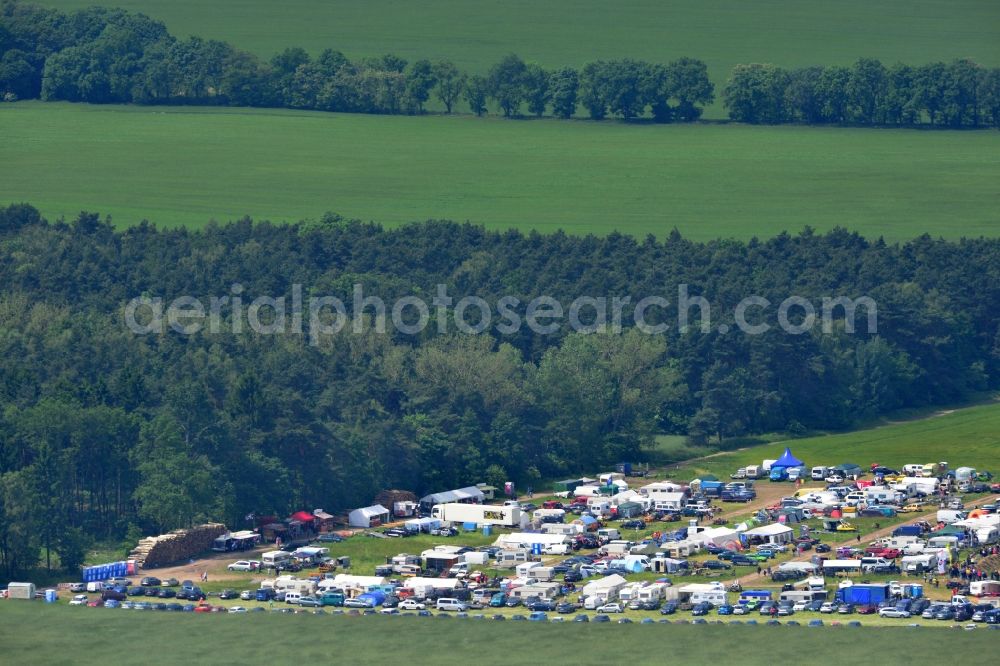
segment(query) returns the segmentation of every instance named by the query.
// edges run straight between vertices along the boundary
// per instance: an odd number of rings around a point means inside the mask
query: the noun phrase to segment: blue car
[[[531,612],[528,618],[529,621],[538,622],[544,622],[548,621],[548,617],[546,613],[541,611]]]
[[[718,609],[718,615],[733,615],[733,606],[727,604],[723,604]]]

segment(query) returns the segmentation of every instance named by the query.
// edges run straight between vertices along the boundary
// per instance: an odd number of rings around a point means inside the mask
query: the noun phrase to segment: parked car
[[[728,570],[732,568],[732,565],[720,560],[706,560],[703,564],[704,567],[708,569],[719,570]]]
[[[219,598],[223,600],[234,599],[239,596],[236,590],[230,589],[226,589],[219,593]]]
[[[607,603],[595,609],[598,614],[618,613],[623,613],[624,610],[621,604],[615,603]]]
[[[169,578],[162,581],[161,586],[166,587],[175,587],[179,585],[179,581],[175,578]]]
[[[694,606],[691,612],[693,616],[702,616],[707,615],[712,608],[712,604],[705,602],[700,602]]]
[[[675,613],[678,608],[678,604],[674,601],[666,601],[660,609],[660,615],[670,615]]]
[[[247,572],[254,571],[258,568],[251,560],[239,560],[228,565],[226,570],[233,571],[240,571]]]
[[[400,602],[397,609],[404,611],[408,611],[425,610],[427,605],[414,599],[408,598]]]
[[[881,609],[877,612],[880,617],[895,618],[907,618],[911,617],[910,611],[908,611],[893,607],[886,607]]]
[[[152,576],[148,576],[141,579],[140,585],[145,587],[148,586],[154,586],[158,587],[162,584],[160,579]]]
[[[86,594],[77,594],[70,600],[69,605],[81,606],[85,606],[88,602],[88,598]]]
[[[567,602],[563,602],[558,604],[556,608],[556,612],[560,614],[571,614],[577,611],[577,605]]]
[[[86,583],[82,582],[78,582],[70,584],[70,592],[85,592],[87,591],[86,587]]]
[[[300,597],[298,604],[299,606],[304,608],[306,607],[317,608],[321,606],[320,600],[315,597],[309,596]]]

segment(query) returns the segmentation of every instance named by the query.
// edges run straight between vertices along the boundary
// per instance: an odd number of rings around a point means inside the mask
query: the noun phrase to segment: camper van
[[[811,468],[810,474],[810,478],[815,481],[823,481],[830,473],[830,468],[825,466],[815,466]]]
[[[760,466],[754,465],[750,465],[745,468],[745,478],[750,480],[759,479],[762,475],[762,471]]]
[[[277,550],[279,551],[270,551],[263,553],[261,557],[262,565],[265,568],[276,568],[281,565],[289,563],[293,556],[288,552]]]
[[[792,467],[787,469],[787,476],[788,480],[794,482],[800,479],[806,479],[806,468],[802,467]]]

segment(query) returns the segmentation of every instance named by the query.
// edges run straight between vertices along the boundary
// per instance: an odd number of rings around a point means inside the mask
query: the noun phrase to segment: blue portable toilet
[[[57,595],[57,591],[53,589],[47,589],[44,593],[44,599],[46,603],[55,603],[58,597]]]
[[[492,534],[492,526],[490,525],[484,525],[482,529],[482,532],[483,536],[491,536]]]

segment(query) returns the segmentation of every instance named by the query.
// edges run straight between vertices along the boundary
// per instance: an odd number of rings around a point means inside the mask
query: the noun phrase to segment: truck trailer
[[[456,503],[447,503],[433,506],[431,514],[433,518],[453,523],[473,523],[479,526],[490,525],[509,527],[518,527],[521,523],[521,508],[513,506],[483,505]]]

